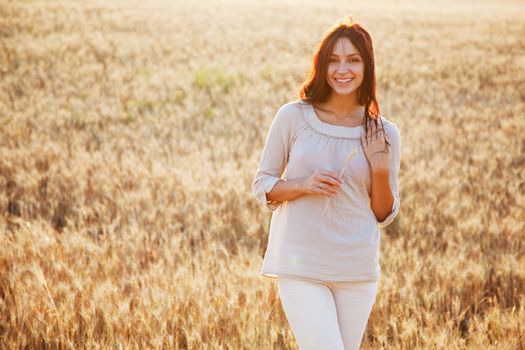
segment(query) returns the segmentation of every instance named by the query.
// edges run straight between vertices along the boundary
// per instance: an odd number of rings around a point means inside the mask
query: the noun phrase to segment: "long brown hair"
[[[358,90],[359,104],[365,106],[365,130],[368,117],[376,121],[380,113],[376,95],[375,63],[373,49],[372,40],[368,32],[360,25],[352,20],[352,16],[346,16],[334,24],[323,36],[314,53],[311,67],[307,78],[300,87],[299,96],[301,100],[311,103],[321,102],[325,102],[328,98],[332,90],[326,79],[329,59],[336,42],[340,38],[348,38],[359,52],[364,62],[364,75],[362,83]]]

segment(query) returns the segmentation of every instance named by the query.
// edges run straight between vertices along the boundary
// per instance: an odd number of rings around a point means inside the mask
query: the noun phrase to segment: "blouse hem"
[[[359,282],[372,281],[376,281],[380,280],[381,275],[373,277],[355,278],[351,278],[335,279],[325,278],[321,279],[316,276],[313,276],[305,274],[290,273],[284,272],[279,272],[261,271],[260,276],[267,278],[274,279],[278,279],[279,275],[310,279],[319,282]]]

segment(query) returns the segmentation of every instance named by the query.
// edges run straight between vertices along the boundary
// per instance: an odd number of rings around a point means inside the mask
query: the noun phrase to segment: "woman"
[[[375,69],[371,37],[364,28],[347,17],[334,25],[323,37],[314,55],[310,75],[301,87],[298,100],[286,104],[279,109],[270,127],[257,171],[252,184],[252,191],[261,203],[272,212],[268,244],[261,271],[261,276],[277,278],[280,300],[293,333],[301,349],[358,349],[376,296],[381,271],[379,263],[380,228],[390,224],[398,213],[400,205],[397,188],[400,159],[400,135],[396,125],[380,116],[375,90]]]

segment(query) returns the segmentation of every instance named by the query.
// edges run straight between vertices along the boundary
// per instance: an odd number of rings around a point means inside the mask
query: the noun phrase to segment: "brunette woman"
[[[261,270],[261,276],[277,278],[280,300],[289,323],[300,349],[342,349],[346,350],[359,348],[376,295],[381,272],[379,261],[381,228],[391,223],[399,212],[398,177],[400,162],[400,134],[395,124],[380,115],[376,94],[375,68],[372,41],[368,32],[348,16],[334,25],[323,37],[315,52],[309,76],[300,88],[299,99],[281,106],[271,124],[251,190],[259,201],[272,212],[268,244]]]

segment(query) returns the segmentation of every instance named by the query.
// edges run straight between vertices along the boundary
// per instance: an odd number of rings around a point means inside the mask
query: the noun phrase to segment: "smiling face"
[[[329,60],[326,79],[332,89],[332,93],[340,95],[345,95],[356,94],[364,78],[364,62],[358,50],[352,43],[350,39],[345,37],[341,37],[336,41]]]

